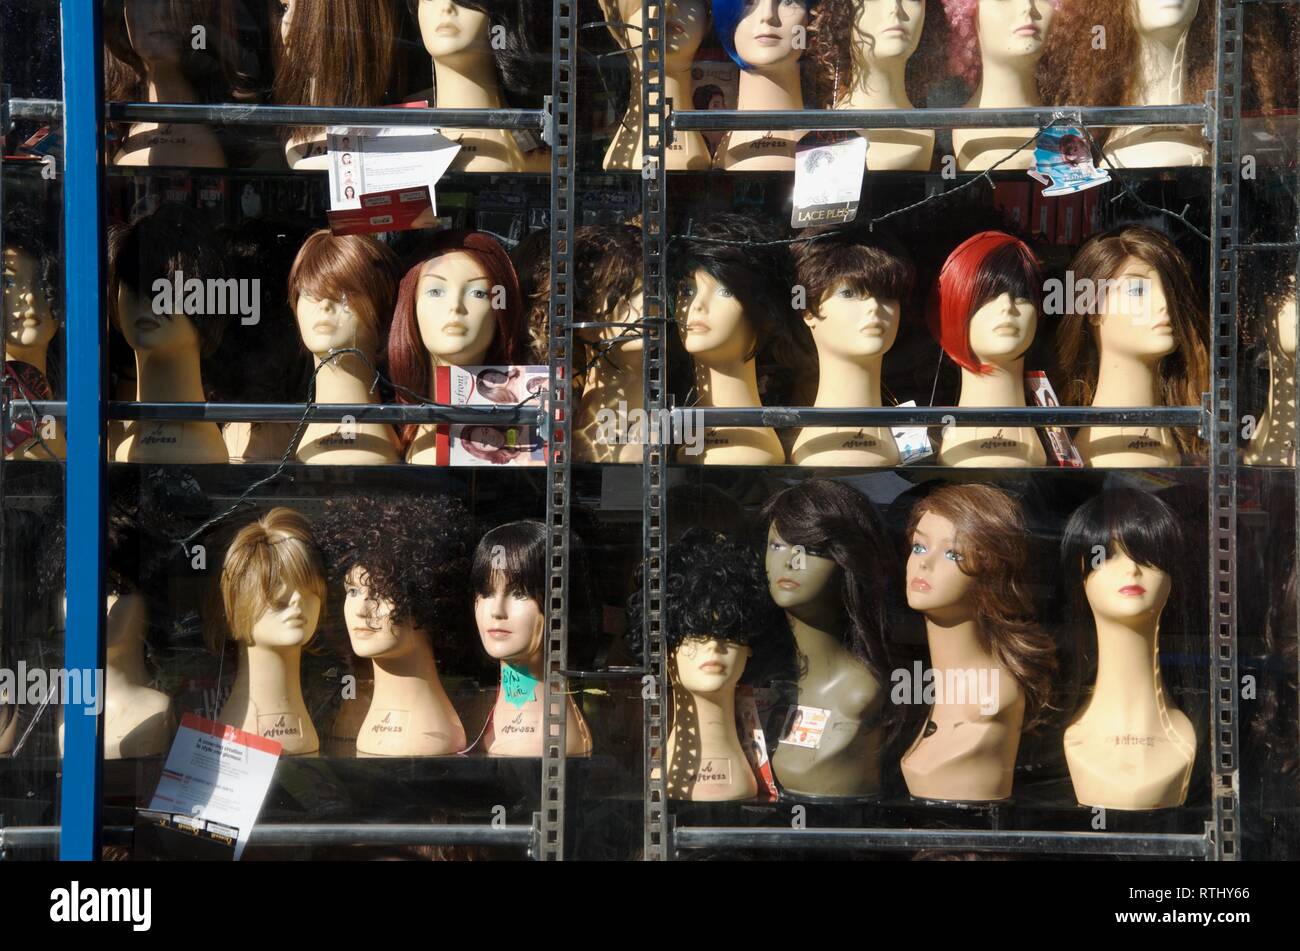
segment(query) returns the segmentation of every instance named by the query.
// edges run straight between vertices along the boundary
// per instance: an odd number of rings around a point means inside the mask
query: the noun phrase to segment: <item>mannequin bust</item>
[[[1260,418],[1242,460],[1248,465],[1296,465],[1296,383],[1295,378],[1297,331],[1297,298],[1294,274],[1290,274],[1279,291],[1266,296],[1265,305],[1267,312],[1264,337],[1267,342],[1270,376],[1267,408]]]
[[[550,38],[550,8],[524,0],[408,0],[409,11],[416,18],[425,48],[432,58],[435,85],[431,95],[420,94],[438,108],[497,109],[508,106],[522,106],[528,97],[538,101],[528,105],[541,105],[538,91],[548,83],[549,68],[544,76],[537,64],[550,61],[545,49],[538,49],[538,41]],[[457,171],[493,173],[512,172],[549,173],[552,159],[545,147],[525,152],[510,130],[443,128],[441,133],[462,146],[450,169]],[[497,32],[504,45],[493,40],[493,30]]]
[[[642,170],[643,123],[641,93],[645,64],[645,47],[642,35],[642,0],[599,0],[609,31],[622,49],[628,51],[627,61],[630,77],[627,109],[606,152],[603,165],[606,170]],[[664,93],[675,111],[690,111],[693,106],[691,66],[708,30],[709,20],[706,0],[667,0],[664,6],[665,24],[667,30]],[[667,170],[708,170],[712,165],[712,156],[702,133],[677,131],[665,147]]]
[[[1005,800],[1012,794],[1014,770],[1021,732],[1034,726],[1038,712],[1045,706],[1056,664],[1052,641],[1039,629],[1025,576],[1028,534],[1020,504],[1006,493],[985,484],[943,485],[914,505],[907,525],[911,548],[906,569],[908,606],[925,616],[929,654],[936,687],[935,701],[924,728],[902,759],[902,772],[910,794],[921,799],[974,802]]]
[[[501,683],[484,743],[489,756],[539,757],[543,755],[545,724],[544,680],[546,616],[543,607],[548,577],[546,566],[546,525],[536,521],[518,521],[495,528],[483,536],[475,550],[471,575],[476,625],[485,652],[501,664]],[[566,698],[566,755],[587,756],[593,747],[590,731],[572,694]]]
[[[1032,345],[1042,307],[1042,282],[1037,260],[1026,244],[1003,232],[982,232],[964,241],[948,256],[931,297],[928,313],[930,329],[948,356],[961,368],[960,407],[1024,407],[1025,399],[1023,357]],[[944,431],[938,459],[941,465],[1001,468],[1045,465],[1046,457],[1039,435],[1032,427],[948,427]]]
[[[874,796],[880,794],[887,727],[895,709],[888,701],[886,686],[889,668],[883,567],[891,551],[885,529],[867,498],[842,483],[812,479],[783,490],[765,503],[760,520],[768,525],[765,563],[769,594],[785,613],[796,644],[799,666],[796,706],[827,713],[825,728],[812,749],[783,738],[772,759],[776,779],[785,791],[802,796]]]
[[[787,307],[793,282],[790,258],[786,248],[742,247],[742,242],[769,240],[770,232],[754,219],[734,214],[716,214],[696,228],[673,259],[676,319],[684,348],[693,360],[695,404],[702,407],[760,407],[755,358],[791,335],[793,312]],[[771,428],[711,427],[705,430],[703,453],[679,455],[679,462],[730,465],[783,465],[786,451]]]
[[[1095,306],[1071,307],[1063,317],[1056,338],[1065,404],[1120,407],[1145,406],[1197,406],[1208,386],[1207,320],[1185,260],[1168,238],[1150,228],[1130,226],[1088,239],[1070,264],[1077,284],[1086,279],[1098,290]],[[1203,444],[1181,431],[1140,427],[1082,427],[1073,441],[1087,465],[1097,467],[1152,467],[1180,465],[1184,454],[1199,455]]]
[[[307,521],[292,509],[276,507],[240,530],[226,554],[220,579],[225,626],[238,648],[238,670],[232,691],[219,715],[220,722],[281,743],[285,756],[315,753],[319,748],[318,736],[303,698],[300,675],[301,654],[316,632],[327,590],[322,563]],[[212,637],[213,647],[223,647],[222,638]]]
[[[924,28],[933,31],[944,26],[941,15],[926,25],[927,0],[820,0],[810,56],[817,73],[817,102],[838,109],[915,109],[913,89],[925,79],[930,56],[917,56]],[[931,167],[935,138],[934,130],[900,129],[864,130],[868,141],[866,164],[869,169],[927,171]]]
[[[412,404],[420,402],[410,393],[424,394],[431,400],[437,366],[514,365],[526,334],[526,316],[517,275],[508,253],[496,239],[482,232],[440,232],[422,261],[410,269],[401,281],[388,344],[388,360],[398,402]],[[436,465],[436,425],[408,425],[402,431],[407,463]]]
[[[952,35],[949,70],[966,81],[973,90],[966,108],[1000,109],[1043,106],[1036,78],[1037,67],[1055,19],[1058,0],[1027,0],[1013,3],[1006,0],[942,0]],[[1034,127],[1005,129],[952,130],[952,138],[959,171],[984,171],[998,164],[1000,171],[1033,168],[1034,146],[1015,152],[1035,135]]]
[[[109,230],[108,302],[111,320],[136,355],[136,399],[141,402],[201,403],[208,399],[202,379],[202,362],[216,353],[229,318],[228,307],[211,308],[203,293],[191,294],[188,285],[199,280],[209,289],[226,277],[223,249],[209,229],[184,206],[166,203],[151,214]],[[143,420],[128,422],[114,456],[116,461],[157,464],[180,463],[228,463],[228,453],[218,425],[210,422],[159,422]],[[172,292],[182,275],[187,288],[182,296]],[[154,287],[161,280],[168,288],[160,294]]]
[[[916,274],[911,261],[894,242],[864,232],[854,233],[833,229],[811,233],[814,240],[795,246],[794,252],[799,284],[805,289],[809,306],[802,316],[816,348],[819,375],[815,407],[881,407],[882,360],[895,342],[901,320],[902,305],[911,295]],[[873,467],[899,465],[899,453],[890,427],[811,427],[801,430],[791,450],[791,461],[799,465]]]
[[[54,398],[50,380],[49,349],[61,323],[61,313],[56,310],[61,279],[60,255],[51,236],[33,210],[23,205],[7,203],[4,233],[3,262],[4,351],[5,375],[13,390],[11,397],[21,412],[24,398],[36,401]],[[67,455],[63,424],[55,422],[52,433],[40,420],[31,425],[31,435],[9,453],[9,458],[24,460],[64,459]],[[18,433],[11,430],[10,436],[17,441]]]
[[[278,104],[343,107],[378,107],[397,101],[402,95],[398,52],[402,23],[400,0],[331,0],[328,4],[303,0],[281,0],[273,100]],[[296,171],[328,169],[325,128],[292,127],[281,130],[287,164]]]
[[[467,744],[465,729],[443,686],[437,665],[443,646],[454,641],[455,628],[465,607],[461,593],[468,564],[468,512],[456,498],[442,495],[387,495],[376,498],[360,496],[330,500],[316,532],[332,581],[344,591],[343,614],[354,654],[373,662],[374,688],[368,711],[355,737],[358,756],[445,756],[463,751]]]
[[[231,96],[221,80],[218,59],[206,49],[194,50],[191,31],[194,24],[206,24],[209,30],[217,28],[217,13],[209,0],[178,0],[164,5],[154,0],[107,0],[104,9],[106,96],[110,101],[146,101],[150,103],[201,103],[227,101]],[[227,164],[221,147],[211,127],[201,124],[133,122],[111,161],[122,166],[177,166],[219,169]],[[215,51],[219,38],[212,37],[212,46]]]
[[[1065,757],[1079,804],[1126,810],[1154,809],[1181,805],[1185,801],[1197,747],[1196,731],[1188,717],[1174,706],[1161,675],[1158,642],[1161,616],[1177,582],[1182,582],[1185,542],[1178,515],[1159,498],[1137,490],[1119,488],[1096,496],[1073,513],[1062,540],[1062,570],[1076,601],[1086,600],[1096,634],[1096,681],[1089,698],[1064,732]],[[1075,620],[1081,630],[1087,626],[1084,606],[1076,603]],[[1099,567],[1094,567],[1098,550],[1107,552]]]
[[[672,687],[672,724],[665,751],[669,798],[697,801],[747,800],[757,795],[757,782],[738,733],[734,692],[754,651],[753,645],[782,624],[771,600],[765,596],[766,581],[754,550],[707,529],[692,528],[669,547],[663,587],[663,629],[669,655],[668,669]],[[642,631],[642,594],[638,590],[629,600],[629,634],[638,641]]]
[[[804,108],[800,61],[806,47],[817,0],[710,0],[717,34],[725,51],[740,68],[737,110],[799,110]],[[728,171],[793,171],[797,144],[805,133],[800,131],[773,131],[765,132],[730,132],[723,136],[714,157],[714,167]]]
[[[394,305],[400,267],[394,252],[369,235],[334,236],[326,229],[309,234],[292,266],[288,281],[288,301],[295,314],[301,338],[319,369],[315,378],[316,403],[363,404],[380,402],[374,384]],[[308,424],[295,453],[299,461],[312,464],[351,465],[395,464],[401,459],[398,437],[390,425],[379,423],[353,423],[346,427],[330,422]],[[365,357],[353,353],[331,356],[334,351],[351,348],[363,351]]]

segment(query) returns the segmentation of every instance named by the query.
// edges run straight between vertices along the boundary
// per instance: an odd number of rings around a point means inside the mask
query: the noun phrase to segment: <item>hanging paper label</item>
[[[1047,187],[1040,193],[1046,197],[1069,195],[1109,182],[1111,178],[1108,172],[1095,167],[1088,139],[1078,126],[1055,126],[1045,129],[1039,134],[1034,155],[1035,167],[1028,171],[1029,176]]]
[[[817,140],[811,138],[799,146],[796,156],[796,168],[791,225],[796,229],[848,223],[855,219],[859,207],[866,164],[867,140],[859,135],[831,144],[817,144]]]
[[[436,214],[435,185],[447,171],[461,147],[432,128],[402,127],[377,129],[330,127],[327,131],[330,210],[336,211],[361,208],[364,197],[385,193],[414,190],[426,185]]]
[[[933,455],[934,450],[925,427],[915,427],[897,426],[891,428],[900,456],[900,464],[904,465]],[[916,407],[915,400],[910,400],[896,405],[902,407]]]
[[[809,706],[799,705],[792,710],[785,733],[779,743],[812,749],[818,749],[830,719],[831,710]]]
[[[747,687],[737,687],[736,710],[740,737],[750,767],[759,781],[759,798],[775,802],[779,797],[770,761],[767,754],[765,733],[758,713],[756,700],[753,691]]]
[[[541,682],[532,676],[527,670],[507,663],[502,669],[502,692],[505,700],[517,709],[521,709],[526,704],[535,700],[537,695],[537,688]]]

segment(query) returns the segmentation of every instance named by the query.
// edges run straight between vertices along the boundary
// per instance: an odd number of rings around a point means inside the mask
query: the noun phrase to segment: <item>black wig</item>
[[[5,248],[14,248],[29,255],[37,262],[39,278],[46,302],[55,320],[62,324],[62,251],[57,230],[52,230],[48,215],[40,215],[35,208],[23,202],[6,200],[3,236]]]

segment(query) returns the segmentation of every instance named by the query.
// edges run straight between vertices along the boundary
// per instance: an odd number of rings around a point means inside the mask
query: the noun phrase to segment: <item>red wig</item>
[[[417,288],[425,265],[436,258],[453,253],[465,253],[480,266],[493,288],[504,288],[505,306],[495,310],[496,325],[494,337],[485,358],[487,364],[510,365],[516,363],[523,338],[525,312],[518,277],[507,251],[495,238],[482,232],[448,231],[438,235],[424,258],[408,271],[400,283],[388,344],[388,359],[391,378],[397,386],[396,399],[402,403],[414,404],[420,402],[401,388],[431,397],[430,358],[421,338],[416,311]],[[403,437],[407,442],[414,437],[417,426],[404,426]]]
[[[985,231],[968,238],[948,256],[930,298],[927,319],[930,331],[950,358],[964,369],[977,373],[991,372],[992,368],[979,363],[970,348],[968,331],[970,319],[981,307],[1005,293],[1010,293],[1014,298],[1031,300],[1041,317],[1043,306],[1043,294],[1040,267],[1032,251],[1023,241],[1003,232]]]

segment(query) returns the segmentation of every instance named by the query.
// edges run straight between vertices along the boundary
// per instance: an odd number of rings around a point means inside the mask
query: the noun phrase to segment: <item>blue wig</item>
[[[745,12],[747,0],[710,0],[713,21],[722,46],[731,59],[742,69],[748,70],[753,68],[741,58],[735,47],[735,31]],[[816,0],[799,0],[809,12],[816,5]]]

